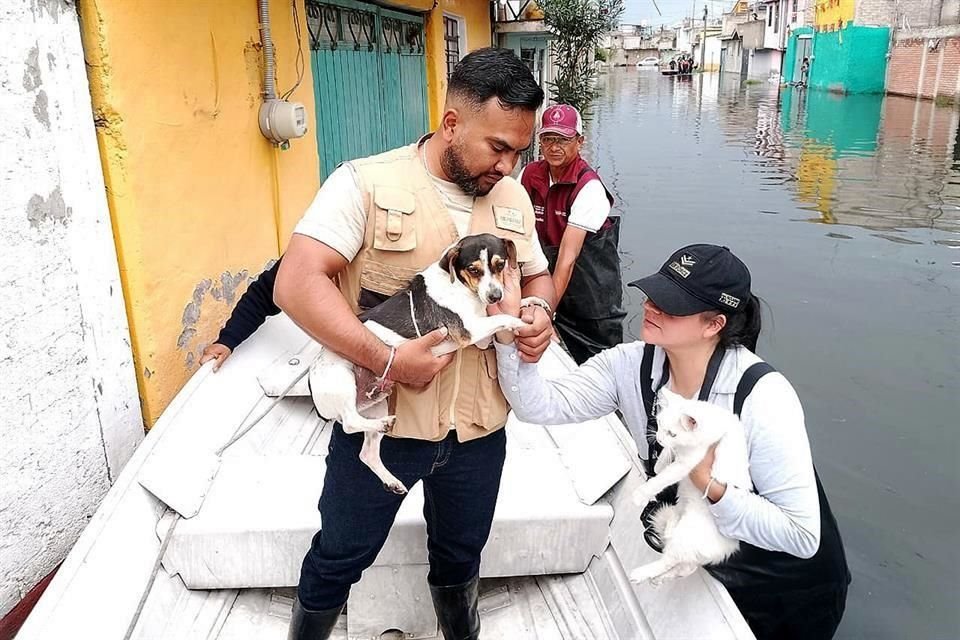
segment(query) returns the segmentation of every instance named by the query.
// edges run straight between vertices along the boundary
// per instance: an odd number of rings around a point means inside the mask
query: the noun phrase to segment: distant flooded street
[[[626,280],[654,271],[674,249],[696,241],[729,245],[751,267],[755,291],[770,305],[759,353],[790,378],[803,402],[816,463],[840,524],[854,578],[839,638],[956,638],[960,632],[960,557],[956,542],[960,519],[960,149],[958,138],[959,110],[911,99],[879,96],[839,96],[818,92],[779,91],[775,84],[742,85],[710,73],[685,81],[662,77],[657,72],[623,68],[600,77],[602,92],[587,132],[586,154],[615,194],[623,220],[621,244]],[[637,333],[642,299],[630,290],[630,335]]]

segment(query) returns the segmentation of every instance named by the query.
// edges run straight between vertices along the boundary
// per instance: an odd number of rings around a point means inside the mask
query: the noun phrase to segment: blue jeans
[[[490,435],[464,443],[458,442],[455,431],[439,442],[385,437],[381,442],[381,456],[386,467],[410,489],[418,480],[424,483],[424,514],[428,532],[429,584],[436,586],[452,586],[467,582],[478,573],[481,553],[490,533],[505,456],[506,432],[502,429]],[[347,600],[351,586],[359,580],[363,571],[373,563],[386,540],[403,498],[386,490],[379,479],[359,459],[363,434],[345,434],[338,423],[331,435],[323,488],[319,503],[322,525],[303,561],[297,596],[307,610],[325,610],[344,605]]]

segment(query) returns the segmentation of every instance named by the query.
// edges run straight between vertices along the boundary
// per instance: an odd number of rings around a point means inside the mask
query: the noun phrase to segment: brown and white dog
[[[487,307],[500,301],[504,294],[504,270],[508,264],[517,269],[515,243],[487,233],[465,237],[448,249],[440,259],[415,276],[407,287],[359,316],[364,325],[388,345],[394,347],[440,328],[446,328],[448,336],[446,341],[434,349],[436,354],[447,353],[473,345],[486,348],[498,331],[519,329],[525,324],[518,318],[503,314],[487,316]],[[360,458],[383,482],[386,489],[399,494],[407,493],[407,489],[384,465],[380,456],[380,441],[395,425],[396,417],[388,414],[387,401],[392,385],[374,379],[380,374],[360,368],[328,349],[324,349],[311,367],[308,380],[312,399],[321,417],[340,420],[346,433],[365,433]]]

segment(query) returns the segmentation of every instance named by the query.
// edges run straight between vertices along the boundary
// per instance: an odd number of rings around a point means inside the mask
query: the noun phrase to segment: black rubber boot
[[[431,593],[439,624],[444,640],[478,640],[480,636],[480,619],[478,611],[478,597],[479,575],[461,585],[442,587],[430,586]]]
[[[320,611],[311,611],[304,608],[297,597],[293,607],[291,621],[288,633],[288,640],[328,640],[344,606]]]

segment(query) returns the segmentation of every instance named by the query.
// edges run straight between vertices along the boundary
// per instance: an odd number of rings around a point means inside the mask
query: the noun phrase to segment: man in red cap
[[[574,359],[580,364],[605,348],[615,346],[623,341],[622,281],[618,248],[620,217],[610,214],[614,200],[595,171],[581,158],[580,153],[584,139],[581,116],[573,106],[555,104],[544,111],[539,136],[542,159],[526,166],[518,177],[534,204],[537,234],[549,262],[558,301],[554,326]]]

